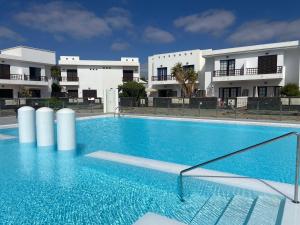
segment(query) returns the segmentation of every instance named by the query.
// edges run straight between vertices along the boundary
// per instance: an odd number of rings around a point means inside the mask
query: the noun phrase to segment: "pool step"
[[[280,210],[281,204],[281,199],[275,197],[261,196],[257,198],[256,203],[249,218],[248,225],[264,224],[265,225],[273,225],[277,224],[278,216]]]
[[[189,225],[195,225],[199,224],[204,225],[256,225],[275,225],[279,224],[279,217],[281,206],[281,199],[275,196],[270,197],[265,195],[256,197],[256,199],[251,197],[246,197],[239,195],[235,195],[232,197],[227,197],[215,195],[212,195],[194,216]]]
[[[220,225],[229,225],[227,224],[234,225],[241,225],[245,223],[248,214],[254,201],[254,199],[237,195],[232,198],[232,199],[230,203],[219,220],[217,224]]]
[[[212,195],[208,200],[194,217],[190,223],[190,225],[195,225],[199,224],[204,225],[216,224],[216,223],[229,203],[231,199],[227,197],[218,196]]]

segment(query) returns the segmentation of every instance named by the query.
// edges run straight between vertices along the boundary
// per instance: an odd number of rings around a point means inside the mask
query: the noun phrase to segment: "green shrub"
[[[283,88],[282,86],[281,93],[282,95],[290,97],[299,96],[300,96],[299,86],[296,84],[295,84],[289,83],[291,84],[286,84]]]
[[[118,90],[119,88],[119,96],[122,97],[135,97],[138,101],[138,99],[146,97],[146,93],[144,85],[141,84],[134,81],[129,81],[131,82],[127,82],[122,85],[119,85]]]

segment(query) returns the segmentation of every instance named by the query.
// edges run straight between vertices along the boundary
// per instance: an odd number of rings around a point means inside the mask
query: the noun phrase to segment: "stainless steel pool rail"
[[[209,164],[214,162],[219,161],[244,152],[255,149],[256,148],[273,142],[290,136],[296,136],[297,138],[296,160],[296,171],[295,175],[294,192],[294,197],[292,201],[294,203],[299,203],[298,194],[299,183],[299,179],[300,171],[299,173],[300,159],[300,133],[294,132],[290,132],[279,136],[259,143],[233,152],[213,159],[207,161],[190,167],[186,169],[180,171],[179,178],[179,188],[178,186],[179,196],[181,201],[184,201],[183,196],[183,177],[185,173],[195,169]]]

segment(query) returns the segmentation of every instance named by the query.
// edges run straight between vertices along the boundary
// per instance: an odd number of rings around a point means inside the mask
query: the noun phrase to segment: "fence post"
[[[280,121],[282,121],[282,103],[280,99]]]
[[[201,116],[201,106],[202,102],[200,100],[199,102],[198,110],[199,116],[200,118]]]

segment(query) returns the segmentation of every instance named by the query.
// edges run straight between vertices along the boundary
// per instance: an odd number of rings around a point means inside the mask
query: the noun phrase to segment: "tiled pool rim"
[[[178,117],[156,116],[132,115],[122,114],[121,117],[130,118],[141,118],[146,119],[167,120],[184,121],[197,122],[205,122],[223,124],[233,124],[260,126],[281,127],[285,127],[300,128],[300,124],[277,122],[245,120],[231,120],[194,118]],[[275,191],[270,188],[266,188],[266,185],[256,179],[252,178],[219,178],[221,177],[213,178],[212,177],[206,178],[202,177],[198,179],[205,179],[214,182],[242,188],[250,190],[263,192],[283,196],[279,192]],[[282,216],[282,225],[297,225],[300,220],[300,204],[295,204],[291,202],[288,198],[285,202],[283,215]],[[284,194],[290,197],[294,195],[294,185],[271,181],[263,180],[274,187],[278,190],[283,191]],[[197,169],[197,173],[201,172],[201,175],[205,174],[211,176],[233,176],[238,177],[239,175],[221,172],[213,170],[201,169]],[[115,114],[106,114],[102,115],[91,116],[76,118],[77,121],[84,120],[96,119],[98,118],[115,117]],[[0,125],[0,129],[17,128],[17,124],[10,124],[8,125]],[[171,163],[167,163],[170,164],[178,165],[182,168],[186,168],[189,166]],[[148,169],[154,169],[155,171],[155,166],[151,165]],[[161,170],[161,171],[170,173],[174,173],[174,171],[165,171]],[[118,163],[124,163],[123,161]]]

